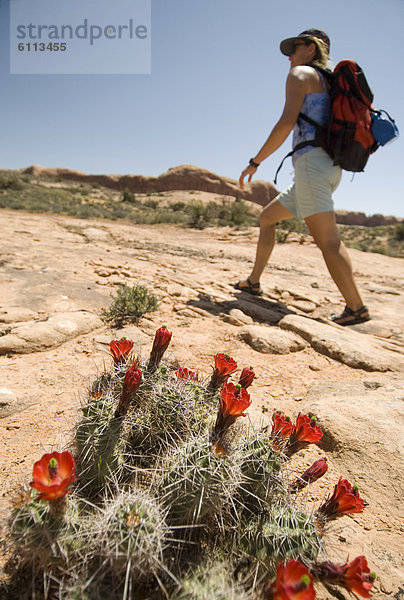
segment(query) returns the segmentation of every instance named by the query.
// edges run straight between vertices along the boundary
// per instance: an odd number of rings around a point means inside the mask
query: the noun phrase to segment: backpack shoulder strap
[[[298,116],[299,119],[302,119],[311,125],[317,128],[322,126],[305,114],[301,112],[300,112]]]
[[[334,78],[334,72],[328,69],[320,67],[316,65],[307,62],[307,66],[310,66],[320,73],[330,84]]]
[[[274,184],[278,183],[277,182],[277,177],[283,165],[285,160],[290,157],[298,150],[310,145],[316,147],[320,146],[319,142],[315,140],[306,140],[308,141],[303,141],[296,145],[283,159],[276,172],[274,180]]]

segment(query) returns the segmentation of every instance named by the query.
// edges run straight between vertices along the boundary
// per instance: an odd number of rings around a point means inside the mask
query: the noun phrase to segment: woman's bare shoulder
[[[286,90],[292,93],[308,93],[309,89],[312,84],[312,79],[308,67],[304,66],[295,66],[290,69],[286,82]]]
[[[313,67],[304,65],[291,68],[289,72],[287,82],[287,86],[299,87],[303,87],[307,93],[312,92],[319,92],[323,91],[323,87],[319,76],[317,72]]]
[[[291,68],[289,72],[288,77],[299,80],[306,81],[313,80],[311,79],[316,78],[316,71],[313,67],[305,65],[300,65]]]

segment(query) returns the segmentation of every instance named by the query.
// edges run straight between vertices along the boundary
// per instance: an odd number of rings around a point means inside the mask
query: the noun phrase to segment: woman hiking
[[[370,319],[369,311],[364,305],[353,276],[352,265],[346,248],[340,239],[336,225],[332,193],[339,185],[342,171],[340,166],[336,165],[323,148],[307,145],[293,152],[294,183],[274,198],[263,210],[260,216],[260,232],[256,252],[255,264],[248,278],[235,284],[235,288],[256,295],[261,295],[260,278],[272,252],[275,242],[275,226],[278,221],[294,217],[304,220],[323,256],[330,274],[346,302],[346,307],[340,315],[331,317],[332,322],[345,326],[362,323]],[[281,52],[288,57],[291,65],[286,83],[286,100],[282,114],[263,146],[242,172],[238,183],[243,190],[245,177],[250,182],[260,163],[279,148],[293,129],[293,149],[302,142],[315,140],[315,126],[299,118],[300,111],[322,126],[326,122],[330,105],[327,83],[321,73],[314,67],[327,68],[329,63],[330,41],[326,33],[317,29],[309,29],[294,37],[283,40],[280,45]]]

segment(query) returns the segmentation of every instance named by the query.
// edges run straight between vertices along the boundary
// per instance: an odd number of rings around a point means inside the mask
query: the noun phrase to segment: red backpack
[[[329,153],[335,164],[340,165],[343,169],[356,172],[363,171],[370,154],[376,150],[378,146],[371,131],[372,125],[371,106],[372,108],[373,94],[362,70],[358,64],[351,60],[343,60],[337,64],[332,75],[328,79],[330,83],[330,91],[331,109],[327,124],[318,131],[320,145]]]
[[[360,66],[352,60],[343,60],[337,64],[333,72],[315,67],[329,82],[330,110],[327,121],[324,125],[320,125],[303,113],[299,113],[299,118],[316,127],[315,139],[297,144],[284,160],[296,151],[308,145],[320,147],[326,150],[336,165],[340,165],[343,169],[354,172],[363,171],[369,157],[379,146],[372,133],[373,118],[381,112],[372,107],[373,95],[365,76]],[[276,173],[275,184],[279,170],[282,166],[283,160]],[[393,120],[389,117],[392,124],[396,128]]]

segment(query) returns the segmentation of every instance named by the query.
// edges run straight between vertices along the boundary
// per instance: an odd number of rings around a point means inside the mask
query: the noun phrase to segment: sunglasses
[[[299,46],[304,46],[309,45],[305,42],[297,42],[293,44],[292,53],[293,54],[294,54]]]

